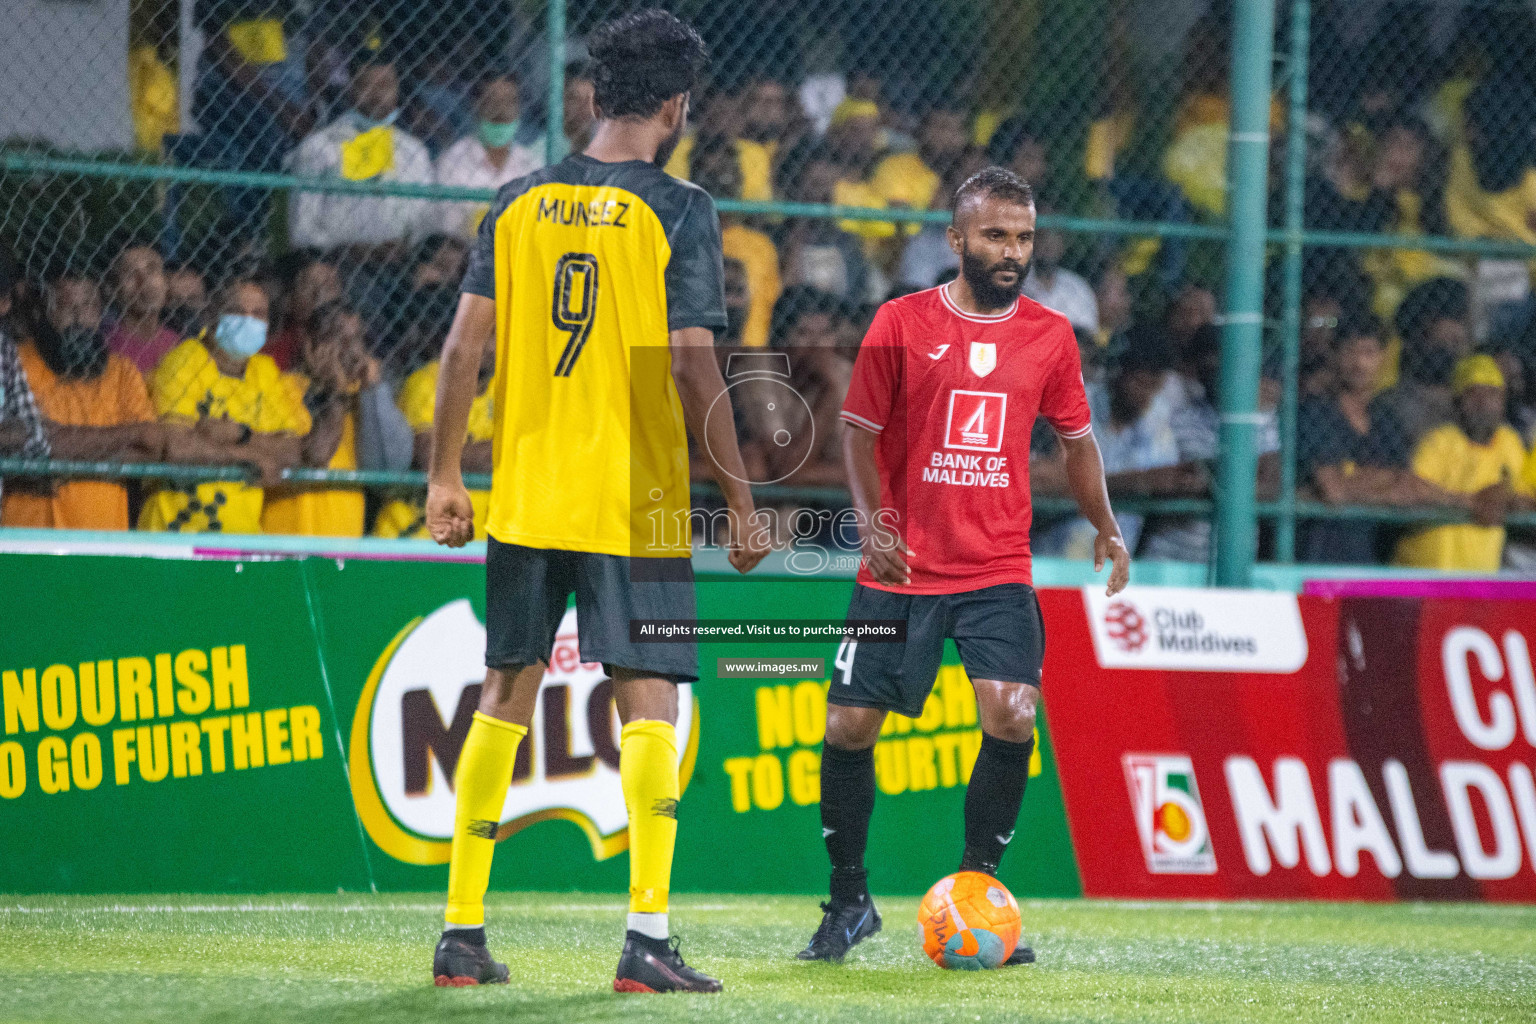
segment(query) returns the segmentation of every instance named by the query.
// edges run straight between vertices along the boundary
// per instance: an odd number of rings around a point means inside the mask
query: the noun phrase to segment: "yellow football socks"
[[[630,928],[665,939],[670,876],[677,830],[676,812],[680,792],[675,731],[673,724],[652,720],[636,720],[625,725],[621,731],[620,775],[629,818],[630,858]]]
[[[455,775],[456,801],[455,822],[451,849],[446,920],[450,926],[477,927],[484,924],[484,903],[500,817],[510,784],[518,745],[527,732],[526,727],[495,718],[477,711],[466,737]],[[671,842],[669,837],[667,853],[670,862]],[[672,792],[676,791],[675,770]]]

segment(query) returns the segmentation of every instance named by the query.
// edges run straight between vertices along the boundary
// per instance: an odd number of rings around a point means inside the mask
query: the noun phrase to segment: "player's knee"
[[[878,738],[884,715],[873,709],[848,707],[829,703],[825,740],[828,744],[847,750],[862,750],[873,746]]]
[[[519,664],[497,668],[488,668],[481,692],[478,710],[496,717],[507,717],[505,713],[509,707],[515,703],[515,683],[526,667]]]
[[[1036,724],[1036,712],[1034,706],[1009,708],[999,714],[990,717],[990,721],[983,722],[983,729],[987,734],[1008,742],[1021,743],[1028,741],[1033,737]]]

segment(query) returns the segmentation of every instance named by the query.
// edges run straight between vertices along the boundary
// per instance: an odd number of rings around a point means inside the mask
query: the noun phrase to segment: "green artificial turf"
[[[673,922],[689,961],[725,980],[719,996],[619,996],[610,991],[625,907],[615,895],[497,894],[488,910],[492,950],[512,966],[510,987],[433,989],[428,968],[440,921],[439,895],[244,897],[0,897],[0,1022],[283,1021],[371,1024],[451,1022],[818,1021],[1265,1021],[1493,1022],[1536,1021],[1536,908],[1474,905],[1209,904],[1024,901],[1025,928],[1041,959],[1033,966],[975,973],[941,971],[925,958],[917,942],[914,899],[881,901],[886,929],[838,966],[794,961],[819,918],[813,899],[701,895],[674,898]]]

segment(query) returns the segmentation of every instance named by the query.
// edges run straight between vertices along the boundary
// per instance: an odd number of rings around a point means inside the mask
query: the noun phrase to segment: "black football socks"
[[[845,750],[827,742],[823,748],[821,770],[821,816],[824,839],[832,866],[831,879],[831,895],[834,902],[857,902],[867,897],[867,874],[864,864],[868,833],[875,797],[875,774],[873,749]]]
[[[983,733],[981,745],[968,785],[964,808],[965,849],[960,869],[981,872],[995,876],[1002,856],[1013,835],[1027,782],[1030,758],[1034,747],[1033,738],[1023,742],[1011,742]],[[823,767],[823,819],[826,817],[826,771]]]

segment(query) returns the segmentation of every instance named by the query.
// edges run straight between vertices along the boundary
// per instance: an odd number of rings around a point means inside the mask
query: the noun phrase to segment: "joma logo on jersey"
[[[1139,754],[1126,753],[1122,759],[1134,816],[1148,872],[1155,874],[1214,874],[1217,868],[1191,760],[1187,755]]]
[[[993,452],[1000,451],[1005,426],[1007,394],[957,390],[950,392],[950,398],[944,444],[946,448]]]
[[[535,220],[578,226],[614,226],[624,228],[629,226],[623,219],[630,206],[628,202],[613,200],[595,200],[585,203],[561,199],[549,199],[540,197]]]

